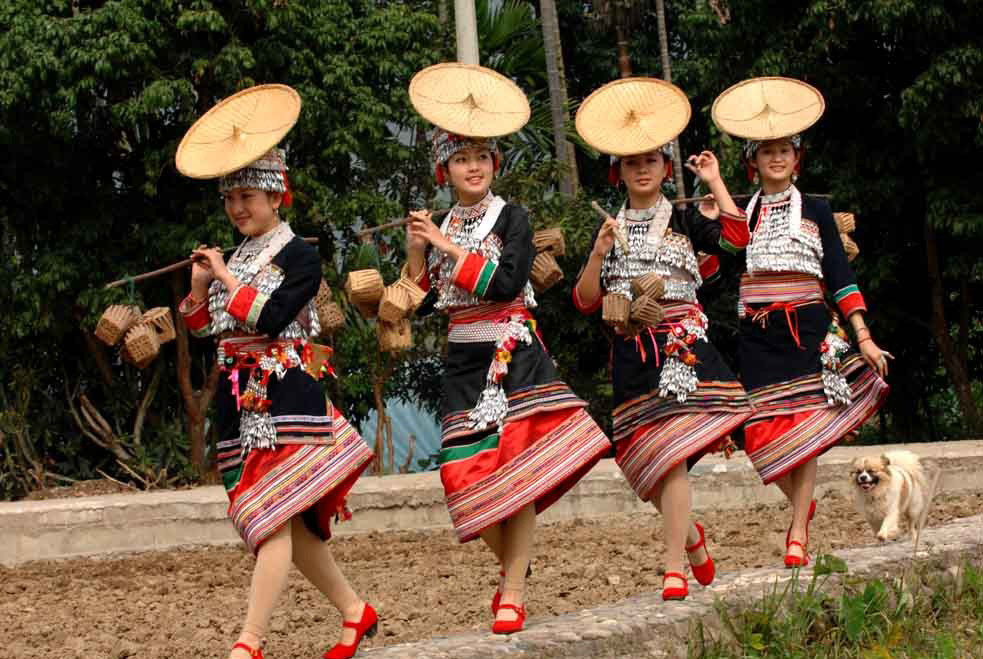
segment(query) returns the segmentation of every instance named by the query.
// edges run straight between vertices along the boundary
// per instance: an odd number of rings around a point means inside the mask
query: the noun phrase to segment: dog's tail
[[[921,462],[919,458],[915,453],[905,450],[897,450],[884,453],[884,457],[888,464],[899,468],[905,471],[924,489],[927,485],[925,473]]]

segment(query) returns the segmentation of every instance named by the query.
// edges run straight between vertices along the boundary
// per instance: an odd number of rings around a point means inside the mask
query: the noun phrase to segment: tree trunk
[[[668,36],[666,24],[664,0],[656,0],[656,9],[660,48],[660,55],[663,72],[663,77],[666,82],[672,83],[671,66],[668,45]],[[686,195],[681,155],[680,144],[678,138],[673,140],[673,154],[674,178],[676,189],[676,199],[684,199]]]
[[[474,0],[454,0],[457,53],[458,62],[476,65],[480,64],[480,59]]]
[[[938,257],[938,246],[935,232],[930,220],[926,217],[923,222],[924,240],[926,253],[927,269],[930,286],[931,320],[932,333],[941,354],[944,367],[954,387],[955,393],[967,427],[970,431],[979,432],[983,428],[979,411],[976,405],[965,363],[960,360],[957,350],[949,334],[945,316],[943,283]]]
[[[576,161],[573,146],[566,138],[566,125],[569,118],[567,110],[567,93],[560,33],[556,8],[554,0],[540,0],[540,8],[550,101],[556,158],[563,170],[560,180],[560,193],[569,198],[576,194],[578,177]]]
[[[204,477],[209,469],[205,459],[205,423],[207,410],[217,389],[219,374],[218,363],[213,365],[201,389],[196,391],[193,387],[191,379],[191,360],[188,331],[181,318],[176,318],[175,327],[176,333],[177,377],[188,425],[188,431],[190,443],[190,459],[200,478]],[[172,291],[175,314],[183,297],[183,271],[177,271],[171,274]]]
[[[619,3],[615,2],[613,5],[614,15],[614,24],[616,33],[618,56],[618,63],[619,73],[622,78],[626,78],[632,76],[632,68],[628,48],[628,43],[624,28],[624,22],[623,9]]]

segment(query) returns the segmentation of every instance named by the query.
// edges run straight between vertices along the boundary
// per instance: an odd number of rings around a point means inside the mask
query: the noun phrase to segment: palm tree
[[[633,75],[626,34],[628,30],[641,24],[649,4],[649,0],[598,0],[594,14],[599,22],[608,29],[615,29],[617,41],[619,71],[622,78]],[[668,38],[666,26],[664,0],[654,0],[657,18],[663,79],[671,83],[671,63],[668,50]],[[679,142],[676,138],[673,142],[673,151],[674,177],[677,199],[685,198],[685,191]]]
[[[547,77],[550,99],[551,116],[556,158],[561,165],[563,172],[560,181],[560,193],[568,197],[573,197],[576,193],[578,177],[575,154],[573,144],[566,139],[566,127],[569,120],[567,92],[557,11],[554,0],[540,0],[540,6],[543,40],[545,52]]]

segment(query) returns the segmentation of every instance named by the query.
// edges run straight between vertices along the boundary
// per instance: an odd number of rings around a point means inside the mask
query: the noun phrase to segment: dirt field
[[[252,559],[241,547],[140,554],[114,559],[35,563],[14,569],[0,569],[0,618],[7,628],[0,645],[0,658],[200,659],[206,657],[225,658],[244,612]],[[484,629],[492,622],[488,606],[498,576],[489,552],[478,542],[460,546],[448,532],[402,532],[343,538],[334,541],[335,554],[358,591],[378,609],[382,618],[381,632],[368,646],[395,643],[472,629]],[[658,516],[630,515],[597,522],[573,522],[539,528],[528,602],[531,616],[562,614],[661,588],[661,525]],[[707,528],[710,551],[721,572],[780,563],[787,513],[782,507],[763,507],[753,511],[704,513],[699,518]],[[335,641],[341,621],[329,603],[295,571],[273,620],[265,652],[270,659],[316,658]],[[813,552],[876,543],[872,533],[845,498],[823,498],[812,526]],[[938,498],[929,525],[981,512],[983,493]]]

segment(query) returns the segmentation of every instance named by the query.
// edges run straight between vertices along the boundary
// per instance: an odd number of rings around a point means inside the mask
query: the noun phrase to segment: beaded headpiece
[[[284,194],[283,206],[290,206],[292,200],[287,175],[288,168],[285,163],[285,152],[278,148],[273,148],[261,157],[247,166],[219,178],[219,191],[223,193],[234,188],[248,188]]]
[[[788,139],[796,150],[801,149],[801,134],[795,134],[785,137],[766,140],[746,140],[743,150],[743,155],[744,159],[749,161],[753,158],[755,153],[765,141],[773,141],[783,139]]]

